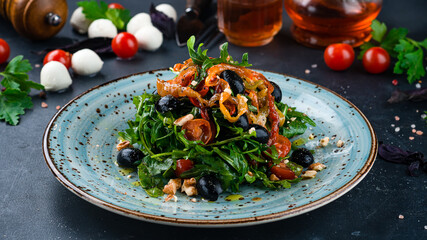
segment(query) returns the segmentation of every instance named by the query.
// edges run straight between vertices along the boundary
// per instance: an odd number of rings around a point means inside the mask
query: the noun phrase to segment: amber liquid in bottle
[[[330,44],[339,42],[343,43],[347,43],[355,47],[361,45],[364,41],[368,41],[371,37],[370,32],[371,31],[370,24],[377,16],[381,9],[382,0],[289,0],[285,0],[285,8],[288,14],[294,23],[291,28],[293,36],[297,41],[305,45],[313,47],[325,47]]]
[[[218,0],[218,27],[226,36],[228,41],[234,44],[242,46],[261,46],[269,43],[281,28],[282,24],[282,0]]]

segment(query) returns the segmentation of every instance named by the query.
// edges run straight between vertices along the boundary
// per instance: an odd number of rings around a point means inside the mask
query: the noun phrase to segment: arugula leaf
[[[1,85],[6,89],[2,92],[0,92],[0,120],[4,120],[11,125],[17,125],[19,122],[19,115],[25,114],[25,109],[30,109],[34,106],[29,95],[31,88],[40,90],[44,89],[43,85],[30,81],[27,74],[32,68],[28,60],[23,60],[23,56],[19,55],[12,59],[6,67],[4,71],[0,73],[3,78]]]
[[[130,15],[130,11],[126,9],[116,9],[108,8],[108,4],[103,1],[98,2],[94,0],[89,1],[81,1],[76,4],[83,8],[83,12],[87,19],[93,20],[100,19],[107,19],[111,20],[114,25],[120,30],[124,29],[131,18]]]

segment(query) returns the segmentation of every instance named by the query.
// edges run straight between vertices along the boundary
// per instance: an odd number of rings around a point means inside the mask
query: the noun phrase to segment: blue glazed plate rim
[[[292,217],[314,210],[327,204],[337,199],[346,193],[358,184],[367,174],[372,167],[377,156],[378,142],[375,132],[372,126],[364,114],[351,102],[330,89],[309,81],[291,75],[258,69],[252,69],[259,71],[268,72],[280,75],[284,77],[290,77],[311,84],[329,92],[348,103],[351,107],[355,109],[365,122],[368,127],[371,139],[371,145],[369,155],[364,165],[351,180],[330,194],[316,200],[305,205],[279,212],[261,216],[235,219],[213,220],[205,220],[187,219],[168,217],[164,217],[131,210],[104,201],[98,198],[93,196],[76,185],[62,174],[60,170],[55,165],[49,149],[49,141],[51,129],[54,125],[57,119],[67,107],[83,96],[94,90],[129,77],[169,70],[165,68],[137,73],[132,74],[118,78],[96,86],[82,93],[75,97],[62,107],[52,118],[49,122],[44,132],[42,144],[44,158],[47,165],[59,182],[76,195],[95,205],[115,213],[136,219],[156,223],[179,226],[196,227],[223,227],[246,226],[276,221]]]

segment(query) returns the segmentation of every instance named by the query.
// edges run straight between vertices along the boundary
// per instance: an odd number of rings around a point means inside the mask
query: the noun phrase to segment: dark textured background
[[[33,98],[35,106],[22,117],[19,126],[10,126],[0,121],[0,239],[7,239],[206,239],[420,239],[427,239],[427,205],[426,200],[427,182],[426,173],[416,178],[406,175],[406,166],[394,164],[377,159],[371,171],[359,185],[339,199],[317,210],[289,219],[262,225],[238,228],[214,229],[200,229],[173,227],[142,222],[114,214],[93,205],[72,194],[55,179],[43,160],[41,139],[45,126],[56,111],[55,106],[62,106],[75,96],[94,86],[128,74],[154,69],[168,67],[187,58],[187,48],[177,48],[173,40],[167,40],[158,51],[151,53],[141,51],[133,61],[118,61],[112,58],[106,59],[101,73],[94,77],[74,77],[72,88],[63,93],[48,93],[45,101],[49,104],[49,108],[41,108],[41,100],[37,95]],[[348,99],[361,109],[372,123],[380,141],[395,144],[406,149],[422,151],[427,155],[427,125],[420,117],[422,111],[427,109],[427,102],[390,105],[385,102],[394,88],[415,89],[407,84],[404,77],[393,75],[391,69],[380,75],[366,74],[360,62],[356,61],[348,71],[334,72],[328,69],[323,62],[323,51],[303,47],[292,40],[289,33],[290,19],[284,14],[283,28],[269,45],[257,48],[243,48],[230,45],[230,55],[239,56],[244,52],[249,52],[250,60],[254,67],[289,74],[309,80],[327,87]],[[427,36],[427,2],[423,0],[386,0],[378,18],[390,27],[405,27],[409,29],[409,36],[420,41]],[[42,58],[30,53],[31,50],[40,50],[46,47],[54,47],[74,39],[85,38],[72,33],[69,22],[56,37],[44,42],[33,42],[19,36],[5,20],[0,19],[0,38],[4,38],[11,46],[11,57],[22,53],[33,64],[42,64]],[[150,1],[136,1],[122,1],[134,13],[148,11]],[[425,136],[416,136],[412,142],[407,137],[412,136],[410,124],[416,124],[417,128],[425,132]],[[168,1],[175,6],[179,14],[183,13],[184,1]],[[30,79],[39,82],[40,68],[34,68],[30,73]],[[69,16],[76,7],[75,1],[69,1]],[[218,44],[211,47],[210,55],[217,56]],[[395,124],[402,129],[397,134],[390,124]],[[398,79],[400,84],[397,88],[390,83],[394,79]],[[400,116],[400,121],[396,122],[393,116]],[[317,69],[311,69],[312,64],[318,64]],[[310,69],[311,74],[304,74],[305,69]],[[404,219],[398,219],[399,214],[404,215]]]

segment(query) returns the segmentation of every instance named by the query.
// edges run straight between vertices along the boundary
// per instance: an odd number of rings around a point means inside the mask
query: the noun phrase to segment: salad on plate
[[[246,52],[239,63],[228,54],[228,43],[222,44],[219,58],[207,57],[207,50],[202,50],[202,43],[194,50],[195,39],[193,35],[187,42],[190,58],[182,63],[178,63],[171,69],[177,76],[167,81],[157,79],[156,92],[134,96],[133,101],[136,107],[135,119],[128,121],[129,128],[119,133],[117,161],[119,166],[137,168],[140,185],[150,197],[166,196],[165,200],[177,199],[176,194],[180,191],[189,196],[199,196],[210,201],[216,201],[222,192],[237,192],[243,183],[271,189],[287,188],[305,178],[312,178],[326,166],[315,162],[311,151],[301,147],[308,140],[298,136],[304,133],[310,125],[315,127],[315,123],[305,114],[282,102],[282,93],[278,85],[258,72],[250,69]]]

